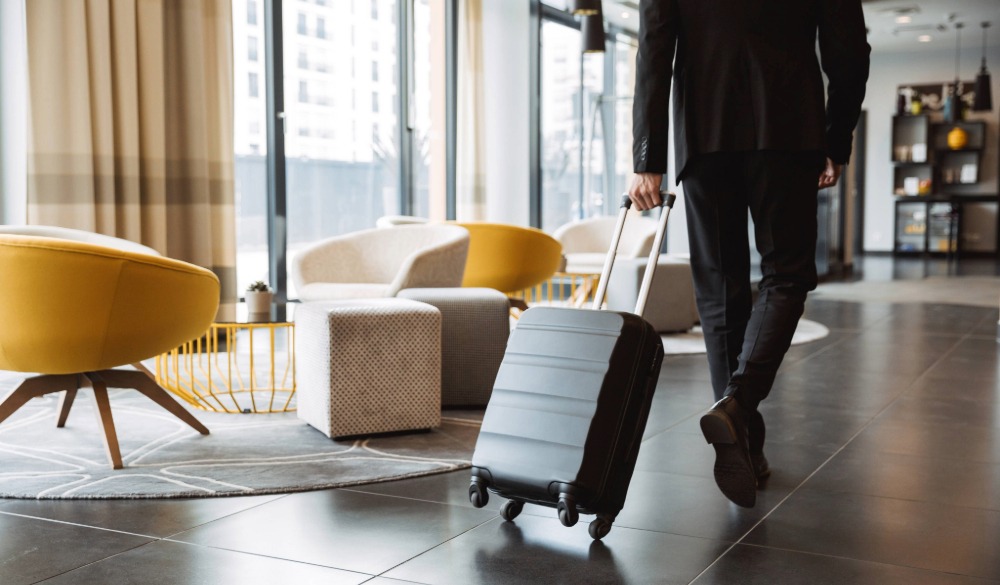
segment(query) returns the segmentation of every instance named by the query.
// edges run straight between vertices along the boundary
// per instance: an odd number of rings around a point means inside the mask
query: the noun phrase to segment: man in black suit
[[[870,49],[860,0],[642,0],[633,121],[635,180],[629,192],[636,208],[644,211],[660,204],[660,182],[667,169],[669,99],[673,80],[675,155],[679,181],[683,182],[694,283],[716,403],[700,420],[703,434],[716,450],[715,479],[724,495],[745,508],[755,505],[758,480],[770,473],[763,454],[764,424],[756,408],[769,392],[803,310],[807,292],[816,287],[817,190],[835,185],[849,156],[868,77]],[[754,222],[757,248],[762,257],[758,300],[751,302],[747,209]],[[825,97],[821,67],[828,80]]]

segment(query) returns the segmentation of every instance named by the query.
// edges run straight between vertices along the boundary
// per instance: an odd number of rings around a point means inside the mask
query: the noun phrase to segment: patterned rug
[[[57,393],[33,400],[0,425],[0,497],[71,499],[156,498],[269,494],[358,485],[445,472],[469,467],[482,415],[481,411],[446,411],[442,426],[430,432],[400,434],[352,441],[332,441],[290,413],[257,415],[194,413],[212,432],[204,437],[135,391],[111,390],[111,404],[125,468],[112,471],[106,457],[91,394],[85,388],[78,396],[65,428],[55,428]],[[0,372],[0,396],[4,396],[23,379],[16,374]]]

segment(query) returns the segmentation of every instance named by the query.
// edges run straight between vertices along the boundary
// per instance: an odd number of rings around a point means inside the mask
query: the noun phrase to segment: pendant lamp
[[[582,17],[581,25],[582,31],[583,53],[599,53],[605,51],[605,34],[602,14],[595,14]]]
[[[573,15],[586,16],[598,14],[601,12],[601,0],[570,0],[570,9]]]
[[[960,78],[960,57],[961,45],[960,40],[963,23],[956,23],[954,26],[956,30],[956,57],[955,80],[949,89],[949,94],[946,99],[944,110],[945,122],[953,124],[962,119],[961,110],[962,110],[961,97],[959,92],[961,83]]]
[[[983,29],[983,53],[981,69],[976,79],[975,86],[975,97],[972,111],[991,111],[993,108],[991,86],[991,78],[986,66],[986,38],[987,30],[990,26],[990,22],[982,22],[981,25]]]

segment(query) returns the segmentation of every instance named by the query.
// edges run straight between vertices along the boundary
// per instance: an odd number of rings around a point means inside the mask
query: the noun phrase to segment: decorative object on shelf
[[[571,12],[575,15],[582,16],[586,16],[600,14],[602,9],[601,0],[571,0],[570,5]]]
[[[964,27],[964,23],[954,23],[956,34],[956,56],[955,79],[953,84],[949,86],[948,93],[945,103],[944,110],[944,115],[946,123],[954,123],[961,119],[961,113],[960,86],[961,82],[960,77],[961,31]]]
[[[918,195],[925,196],[931,194],[932,188],[932,180],[928,178],[926,179],[920,179],[918,186]]]
[[[921,115],[923,107],[922,106],[922,102],[916,100],[911,102],[911,114],[916,115]]]
[[[991,111],[993,107],[992,101],[991,78],[987,69],[986,58],[986,50],[987,44],[986,40],[987,30],[990,26],[990,22],[982,22],[981,24],[983,31],[983,52],[981,68],[976,80],[974,88],[975,94],[975,98],[971,109],[978,112],[985,111]]]
[[[905,177],[903,183],[904,195],[914,196],[919,195],[920,179],[916,177]]]
[[[927,147],[926,143],[915,143],[910,148],[909,158],[912,162],[923,163],[927,161]]]
[[[961,166],[960,182],[964,184],[969,184],[977,182],[978,168],[977,164],[965,164]]]
[[[582,29],[582,33],[583,53],[603,53],[605,50],[605,44],[606,40],[602,13],[598,13],[591,15],[583,16],[581,21]]]
[[[914,114],[914,109],[919,108],[917,115],[923,114],[942,113],[944,108],[946,98],[952,85],[949,81],[944,83],[912,84],[900,84],[898,91],[905,96],[910,94],[909,107],[906,114]],[[963,80],[959,83],[958,96],[967,104],[972,102],[973,94],[974,80]],[[919,102],[921,106],[913,106]]]
[[[949,147],[953,150],[960,150],[964,148],[968,145],[968,134],[964,129],[959,126],[956,126],[950,130],[947,136],[947,142]]]
[[[265,281],[257,281],[250,284],[246,292],[245,296],[248,312],[254,314],[269,313],[274,293]]]

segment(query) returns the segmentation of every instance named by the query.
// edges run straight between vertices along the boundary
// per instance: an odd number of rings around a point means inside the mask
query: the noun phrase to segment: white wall
[[[868,111],[868,127],[866,161],[864,243],[865,251],[891,251],[893,246],[894,198],[893,193],[893,166],[891,162],[891,119],[896,109],[896,94],[898,86],[907,84],[936,83],[953,80],[955,75],[955,52],[953,47],[941,47],[900,53],[873,52],[870,76],[864,108]],[[984,119],[988,121],[988,142],[981,169],[982,192],[997,194],[999,189],[997,173],[998,149],[998,113],[1000,109],[1000,45],[988,48],[987,60],[992,75],[994,112],[975,115],[969,119]],[[967,250],[991,249],[995,240],[996,206],[966,206],[964,234],[969,237],[964,244]],[[962,52],[961,63],[962,80],[972,80],[978,71],[982,53],[982,44],[969,42],[976,45]]]
[[[25,42],[24,7],[21,1],[3,0],[0,4],[0,224],[22,224],[26,222],[27,164],[27,70]]]
[[[528,147],[530,140],[530,50],[528,40],[531,23],[530,3],[523,0],[483,0],[483,26],[485,113],[486,220],[526,226],[530,224],[530,153]]]

